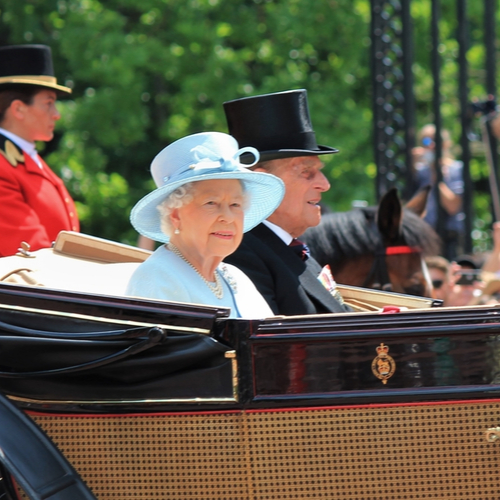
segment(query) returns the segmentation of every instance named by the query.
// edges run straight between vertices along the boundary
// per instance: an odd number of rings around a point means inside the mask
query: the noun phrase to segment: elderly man
[[[297,239],[309,227],[319,224],[321,217],[320,205],[321,194],[329,189],[330,185],[322,171],[323,163],[319,160],[320,155],[338,153],[335,148],[317,145],[308,110],[306,90],[295,90],[233,100],[223,103],[230,134],[235,137],[241,147],[252,146],[260,152],[261,160],[253,170],[270,173],[280,177],[285,184],[286,191],[282,203],[268,219],[246,234],[238,250],[224,260],[238,267],[247,274],[267,301],[274,313],[278,315],[291,315],[344,312],[349,310],[335,290],[327,270],[323,270]]]
[[[0,250],[0,257],[14,254],[23,242],[29,243],[31,251],[50,246],[61,230],[79,231],[79,223],[74,203],[62,181],[39,156],[35,148],[35,141],[49,141],[53,138],[55,123],[61,117],[55,105],[58,95],[71,93],[71,89],[57,84],[54,75],[50,47],[42,45],[21,45],[0,48]]]

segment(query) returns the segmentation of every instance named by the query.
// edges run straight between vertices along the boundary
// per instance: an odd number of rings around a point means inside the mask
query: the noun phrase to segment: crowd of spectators
[[[493,243],[492,250],[483,255],[461,255],[450,261],[442,256],[431,256],[426,258],[426,262],[432,282],[434,291],[434,297],[443,301],[443,306],[490,305],[500,303],[500,222],[494,222],[493,227]]]

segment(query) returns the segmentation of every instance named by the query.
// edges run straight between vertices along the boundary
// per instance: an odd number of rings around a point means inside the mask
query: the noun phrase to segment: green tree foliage
[[[77,201],[83,232],[134,244],[137,236],[129,224],[128,215],[134,203],[154,187],[148,171],[151,160],[166,145],[187,134],[210,130],[227,131],[222,102],[239,97],[299,88],[307,88],[312,119],[319,143],[337,147],[341,152],[326,159],[326,172],[333,187],[323,198],[333,210],[349,210],[352,200],[363,199],[373,204],[375,168],[373,161],[370,50],[370,0],[32,0],[25,2],[2,0],[0,7],[0,44],[43,43],[52,46],[57,77],[74,88],[72,96],[59,104],[63,117],[58,125],[56,140],[46,146],[47,159],[64,178]],[[432,80],[429,69],[429,0],[412,0],[412,10],[415,26],[415,86],[419,126],[431,120]],[[458,110],[456,96],[457,57],[455,0],[443,0],[442,45],[444,90],[451,96],[443,101],[444,124],[457,136]],[[473,44],[469,54],[472,71],[471,86],[480,98],[484,92],[481,81],[484,55],[480,50],[481,14],[479,2],[470,2]],[[484,161],[479,161],[476,168],[478,177]]]
[[[291,0],[274,2],[243,0],[107,0],[34,0],[27,3],[14,0],[3,0],[1,14],[3,43],[44,43],[52,46],[58,78],[73,87],[73,96],[60,104],[63,118],[58,125],[58,143],[49,145],[48,160],[64,177],[77,201],[83,232],[132,243],[137,239],[128,221],[128,214],[134,203],[153,187],[149,172],[150,162],[163,147],[186,134],[210,130],[227,131],[222,105],[224,101],[248,95],[298,88],[308,88],[311,112],[319,142],[337,147],[342,151],[327,164],[327,171],[333,186],[326,200],[336,209],[348,208],[352,198],[372,198],[373,186],[366,174],[371,158],[371,119],[369,93],[369,11],[367,1],[310,0],[306,2]]]
[[[458,145],[461,133],[459,92],[458,85],[459,65],[458,67],[459,47],[457,39],[458,22],[457,18],[458,0],[441,0],[440,5],[441,20],[439,24],[440,43],[439,48],[441,71],[441,108],[443,127],[450,131],[454,144],[453,153],[460,160],[461,151]],[[485,148],[481,140],[480,117],[474,117],[470,123],[469,136],[471,140],[469,144],[472,155],[470,169],[473,184],[473,231],[472,235],[475,252],[481,252],[491,248],[491,226],[492,218],[491,199]],[[433,81],[430,65],[431,42],[430,33],[430,18],[431,0],[416,1],[412,0],[412,18],[414,26],[415,51],[414,74],[415,84],[414,88],[417,108],[417,128],[433,121]],[[467,5],[467,28],[466,37],[468,41],[467,55],[469,103],[474,100],[483,101],[487,100],[486,83],[486,61],[484,33],[484,2],[468,0]]]

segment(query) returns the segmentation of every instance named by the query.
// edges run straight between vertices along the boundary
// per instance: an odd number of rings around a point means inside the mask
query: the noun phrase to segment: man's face
[[[57,109],[56,104],[57,95],[54,91],[48,90],[42,90],[34,96],[31,104],[27,104],[15,101],[23,105],[19,108],[22,118],[20,124],[22,133],[17,134],[29,142],[42,141],[49,141],[53,138],[55,125],[56,121],[60,119],[60,114]]]
[[[284,182],[286,191],[282,202],[276,210],[267,220],[279,226],[294,237],[300,236],[309,227],[318,225],[321,219],[321,213],[319,205],[321,198],[321,193],[327,191],[331,186],[322,171],[323,165],[316,155],[275,160],[273,169],[271,173],[281,178]]]

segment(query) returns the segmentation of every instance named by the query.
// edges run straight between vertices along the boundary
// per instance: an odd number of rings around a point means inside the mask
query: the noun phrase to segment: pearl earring
[[[174,234],[178,235],[179,233],[180,235],[180,231],[177,227],[174,231]]]

